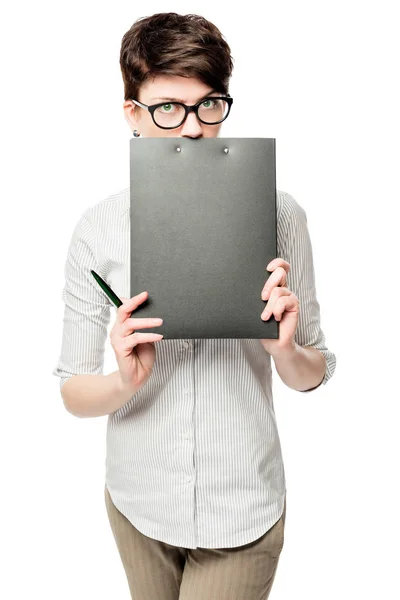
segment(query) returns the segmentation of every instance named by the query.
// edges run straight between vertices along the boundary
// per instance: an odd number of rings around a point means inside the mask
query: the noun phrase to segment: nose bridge
[[[187,116],[182,126],[184,129],[188,128],[201,129],[202,124],[201,123],[198,119],[196,112],[196,105],[192,106],[190,106],[188,112]]]

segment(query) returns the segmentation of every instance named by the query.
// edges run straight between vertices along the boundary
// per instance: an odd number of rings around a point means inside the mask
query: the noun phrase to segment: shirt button
[[[183,344],[184,347],[187,348],[189,347],[189,343],[186,341],[184,341]]]
[[[190,437],[190,432],[185,432],[184,435],[184,439],[189,439]]]
[[[192,477],[189,475],[187,475],[185,479],[186,482],[189,483],[192,481]]]

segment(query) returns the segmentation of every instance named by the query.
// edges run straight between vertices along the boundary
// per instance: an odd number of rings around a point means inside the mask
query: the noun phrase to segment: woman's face
[[[195,104],[206,96],[220,96],[220,93],[214,92],[206,85],[197,79],[177,76],[159,76],[142,85],[137,100],[148,106],[159,103],[165,100],[166,104],[174,99],[180,99],[184,104],[189,105]],[[174,137],[207,138],[218,137],[222,124],[212,125],[206,125],[200,122],[194,112],[190,112],[182,125],[174,129],[163,129],[155,125],[149,111],[129,101],[125,101],[123,106],[126,119],[132,131],[136,129],[141,137]]]

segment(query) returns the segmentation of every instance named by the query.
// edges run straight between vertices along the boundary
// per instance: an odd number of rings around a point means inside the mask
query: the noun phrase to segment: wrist
[[[287,344],[280,346],[277,344],[274,345],[273,349],[269,352],[274,359],[278,359],[283,358],[288,359],[292,358],[297,354],[300,347],[293,339],[291,342]]]
[[[121,374],[119,369],[109,375],[109,376],[113,378],[115,386],[115,391],[119,396],[124,397],[128,397],[128,398],[132,396],[136,393],[137,389],[133,386],[128,384],[122,380]]]

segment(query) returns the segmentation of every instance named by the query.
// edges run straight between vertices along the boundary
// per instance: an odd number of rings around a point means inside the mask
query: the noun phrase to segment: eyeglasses
[[[228,116],[234,99],[228,94],[227,96],[210,96],[205,98],[193,105],[188,105],[178,102],[168,102],[160,103],[149,106],[131,98],[132,102],[149,111],[155,124],[162,129],[173,129],[181,126],[190,112],[194,111],[199,121],[207,125],[215,125],[225,120]]]

